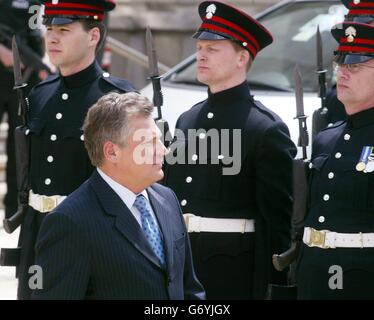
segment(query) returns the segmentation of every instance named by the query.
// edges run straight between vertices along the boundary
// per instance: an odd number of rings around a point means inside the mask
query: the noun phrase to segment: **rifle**
[[[29,180],[28,182],[29,161],[30,139],[28,135],[28,130],[27,123],[29,106],[28,103],[28,99],[24,97],[24,91],[27,86],[28,85],[22,81],[21,64],[16,37],[13,35],[12,43],[13,61],[14,59],[13,67],[15,84],[14,88],[17,92],[19,104],[18,112],[22,119],[22,125],[15,129],[15,137],[17,178],[18,196],[19,203],[17,212],[10,218],[3,221],[5,231],[8,233],[12,233],[22,222],[28,208]]]
[[[319,86],[319,96],[321,100],[321,105],[318,109],[313,112],[312,123],[312,139],[322,130],[326,128],[328,124],[328,110],[326,102],[326,74],[327,70],[323,66],[323,54],[322,41],[320,31],[318,25],[316,34],[317,64],[317,68],[316,72],[318,76]]]
[[[163,142],[166,147],[168,147],[171,140],[172,140],[169,128],[168,122],[162,118],[162,112],[161,108],[163,104],[163,96],[161,88],[161,76],[159,75],[159,71],[156,51],[155,49],[154,40],[149,26],[147,26],[146,31],[146,43],[150,75],[149,75],[148,79],[152,80],[153,92],[153,103],[157,110],[158,115],[155,120],[157,125],[161,132],[163,137]]]
[[[302,153],[303,155],[301,159],[295,159],[293,162],[293,188],[295,192],[292,217],[292,232],[293,234],[291,248],[281,254],[273,254],[273,265],[276,270],[281,271],[288,267],[291,263],[297,259],[300,250],[303,231],[303,223],[306,215],[307,191],[308,186],[307,179],[308,164],[307,155],[307,147],[309,143],[309,140],[306,121],[307,116],[304,114],[302,81],[297,64],[294,71],[295,91],[297,114],[295,118],[299,121],[299,137],[298,146],[302,148]]]
[[[31,67],[38,72],[44,70],[51,74],[52,72],[48,66],[42,61],[42,57],[35,52],[26,45],[22,43],[18,43],[19,52],[21,59],[25,66]],[[0,42],[4,43],[5,46],[12,48],[12,38],[15,33],[12,29],[7,26],[0,24]]]

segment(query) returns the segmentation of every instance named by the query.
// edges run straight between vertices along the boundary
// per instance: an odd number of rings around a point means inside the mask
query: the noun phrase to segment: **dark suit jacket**
[[[43,271],[43,289],[33,291],[33,299],[205,299],[205,293],[194,272],[188,237],[176,197],[170,189],[157,184],[147,189],[152,207],[157,218],[164,238],[167,258],[167,270],[163,270],[146,239],[140,226],[133,215],[120,198],[101,177],[95,170],[91,177],[78,189],[73,193],[53,212],[44,219],[38,238],[36,249],[36,264],[41,266]]]

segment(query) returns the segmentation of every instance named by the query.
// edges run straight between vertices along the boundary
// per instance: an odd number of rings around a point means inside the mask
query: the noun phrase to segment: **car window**
[[[273,34],[274,40],[273,44],[263,50],[256,58],[247,78],[252,89],[291,91],[294,85],[293,76],[294,65],[298,63],[303,79],[304,92],[318,92],[318,83],[316,73],[316,31],[318,25],[322,36],[324,66],[327,70],[327,81],[329,88],[334,82],[332,66],[333,52],[338,45],[331,35],[330,30],[333,25],[344,20],[347,9],[337,1],[307,1],[305,2],[295,2],[287,4],[258,18],[265,27]],[[165,79],[167,81],[191,84],[199,84],[196,78],[195,60],[191,60],[191,62]]]

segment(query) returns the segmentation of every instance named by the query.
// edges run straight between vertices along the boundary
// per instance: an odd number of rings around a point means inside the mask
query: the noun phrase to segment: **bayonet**
[[[294,71],[295,93],[296,103],[296,107],[297,111],[295,119],[299,120],[299,137],[298,146],[302,147],[303,157],[304,160],[307,159],[307,151],[306,149],[309,143],[308,131],[307,130],[306,120],[307,116],[306,117],[304,113],[303,92],[302,81],[299,69],[296,64]]]
[[[161,78],[159,74],[157,55],[154,43],[154,40],[151,31],[149,27],[147,27],[146,32],[146,44],[148,57],[149,69],[149,78],[152,82],[153,88],[153,102],[158,111],[158,116],[156,120],[162,119],[162,114],[161,107],[163,104],[163,97],[161,89]]]
[[[18,110],[18,115],[22,117],[23,121],[23,124],[26,124],[27,108],[27,100],[24,99],[24,89],[27,85],[27,84],[23,82],[22,76],[21,65],[21,61],[17,43],[16,38],[17,37],[13,36],[12,41],[13,66],[14,80],[15,84],[13,89],[17,91],[19,105]]]
[[[321,107],[323,112],[327,112],[327,108],[325,111],[326,105],[326,75],[327,71],[323,66],[323,51],[322,40],[320,30],[318,25],[317,30],[316,36],[317,54],[317,68],[316,73],[318,74],[319,82],[319,96],[321,99]]]

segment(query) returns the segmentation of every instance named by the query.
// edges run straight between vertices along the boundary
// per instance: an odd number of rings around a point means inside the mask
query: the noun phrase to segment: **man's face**
[[[244,69],[242,69],[243,66],[241,62],[242,57],[242,52],[236,50],[230,40],[198,40],[196,44],[197,50],[197,79],[202,83],[207,84],[212,90],[212,87],[224,87],[226,83],[230,83],[232,79],[237,77],[239,71],[244,72],[245,75],[246,62],[244,65]]]
[[[138,190],[142,190],[154,183],[162,179],[164,175],[162,167],[164,156],[167,152],[167,150],[161,140],[161,133],[152,118],[136,117],[130,118],[131,128],[131,132],[124,147],[117,146],[116,149],[117,158],[116,169],[118,173],[122,178],[119,179],[124,182],[124,185],[130,185],[124,181],[130,181],[130,183],[139,186]]]
[[[46,50],[52,64],[54,64],[57,68],[64,69],[70,68],[78,65],[87,58],[87,53],[95,49],[95,47],[93,47],[91,31],[84,30],[83,25],[79,22],[75,22],[63,25],[51,25],[47,26],[46,39]]]
[[[374,59],[370,59],[369,61],[357,64],[350,69],[345,65],[338,66],[337,75],[337,94],[338,98],[345,106],[348,114],[353,114],[369,108],[374,107]]]

